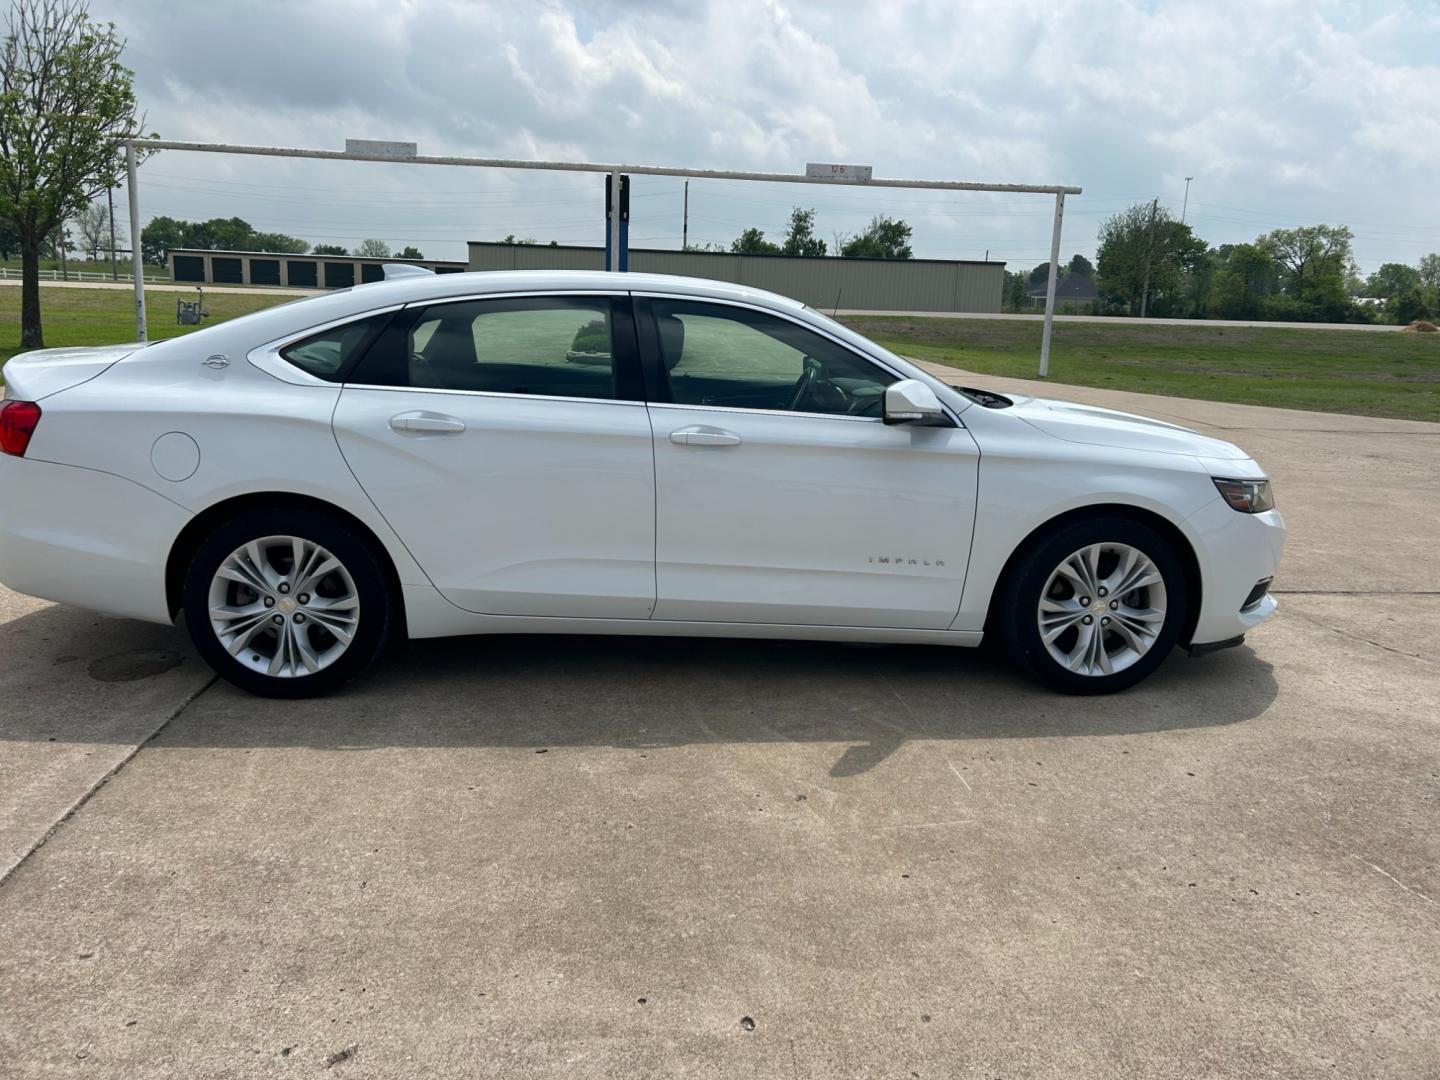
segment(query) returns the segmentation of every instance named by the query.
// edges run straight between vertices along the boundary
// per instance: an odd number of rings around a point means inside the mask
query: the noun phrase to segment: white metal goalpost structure
[[[137,340],[146,341],[146,317],[141,250],[137,151],[170,150],[226,154],[470,167],[513,170],[536,170],[593,173],[611,176],[609,200],[610,269],[619,271],[621,176],[646,175],[707,179],[809,184],[870,188],[901,188],[1052,195],[1055,199],[1039,370],[1040,377],[1047,377],[1057,282],[1057,273],[1065,196],[1082,194],[1079,186],[1010,184],[952,181],[827,176],[581,162],[544,161],[419,155],[412,144],[367,143],[344,151],[163,140],[133,140],[126,143],[126,159],[132,258],[136,311]]]

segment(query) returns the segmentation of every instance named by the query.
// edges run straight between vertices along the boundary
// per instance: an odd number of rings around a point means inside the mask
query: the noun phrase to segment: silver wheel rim
[[[296,678],[315,674],[336,662],[350,647],[358,627],[361,606],[354,580],[342,562],[323,547],[297,536],[271,536],[253,540],[234,551],[221,563],[212,580],[209,597],[210,624],[221,645],[238,661],[255,672],[278,678]]]
[[[1139,549],[1120,543],[1100,543],[1081,548],[1063,560],[1048,578],[1036,612],[1041,640],[1052,658],[1066,670],[1083,676],[1100,677],[1124,671],[1150,652],[1166,621],[1167,599],[1164,579],[1153,561]]]

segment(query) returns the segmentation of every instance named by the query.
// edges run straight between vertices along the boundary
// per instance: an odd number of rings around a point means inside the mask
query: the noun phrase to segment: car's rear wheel
[[[378,556],[366,541],[340,522],[314,510],[277,508],[243,513],[220,526],[201,542],[188,568],[184,586],[183,605],[190,634],[202,656],[226,679],[251,692],[271,697],[303,697],[327,692],[370,666],[384,646],[391,624],[391,599]]]
[[[1172,543],[1150,526],[1125,518],[1105,516],[1069,522],[1034,543],[1013,568],[1001,595],[997,621],[1009,652],[1023,668],[1057,689],[1076,694],[1110,693],[1136,684],[1157,668],[1171,651],[1185,622],[1189,601],[1183,564]]]

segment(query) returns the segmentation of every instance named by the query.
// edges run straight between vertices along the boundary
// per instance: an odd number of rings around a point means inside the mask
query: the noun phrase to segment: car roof
[[[617,273],[593,270],[513,270],[405,276],[355,287],[351,292],[363,292],[368,299],[392,295],[406,303],[491,292],[579,290],[667,292],[716,298],[742,300],[752,304],[786,310],[804,309],[803,303],[776,293],[712,279],[648,273]]]

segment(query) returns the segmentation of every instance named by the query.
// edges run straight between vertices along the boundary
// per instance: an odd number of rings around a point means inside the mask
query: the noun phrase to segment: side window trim
[[[717,298],[660,293],[633,293],[635,314],[647,400],[655,405],[671,405],[682,408],[712,408],[738,412],[759,412],[782,415],[870,420],[878,418],[848,416],[844,414],[752,408],[733,406],[698,406],[674,401],[660,348],[659,331],[652,305],[653,300],[666,300],[728,308],[774,318],[784,321],[825,340],[861,362],[871,365],[898,381],[907,376],[823,330],[775,310]]]
[[[284,350],[327,331],[387,315],[393,316],[402,311],[405,305],[395,304],[377,308],[321,323],[286,335],[253,349],[245,355],[251,365],[280,380],[299,385],[327,387],[342,385],[343,380],[322,379],[288,361],[281,355]],[[346,366],[351,370],[374,342],[373,336],[362,349],[357,350],[354,362]]]
[[[632,297],[626,292],[576,290],[514,293],[500,292],[412,301],[400,307],[383,332],[370,340],[348,372],[345,385],[352,388],[412,392],[575,402],[644,404],[645,396],[640,367],[640,354]],[[616,378],[617,397],[585,397],[437,387],[420,387],[399,383],[371,383],[363,380],[349,381],[350,374],[364,375],[364,360],[381,340],[408,337],[426,311],[457,304],[535,299],[589,300],[608,304],[611,327],[612,361]]]

